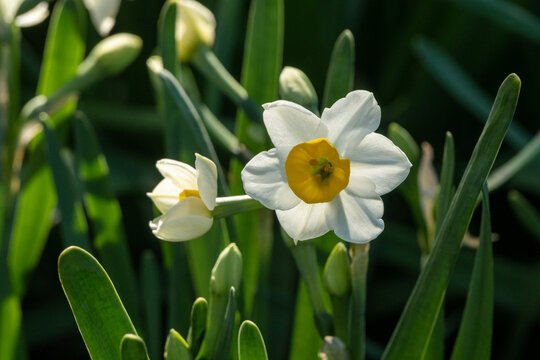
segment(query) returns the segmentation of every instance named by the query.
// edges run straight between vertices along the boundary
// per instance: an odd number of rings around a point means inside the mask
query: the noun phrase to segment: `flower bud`
[[[113,75],[118,73],[131,64],[138,55],[142,46],[142,41],[138,36],[126,33],[120,33],[108,37],[99,42],[91,51],[87,58],[81,63],[76,74],[81,77],[89,77],[94,76],[98,78]]]
[[[318,102],[317,95],[311,82],[304,72],[296,68],[287,66],[282,69],[279,79],[279,93],[281,98],[301,105],[314,112],[318,112]]]
[[[178,6],[176,21],[176,31],[177,55],[180,60],[185,62],[190,60],[195,49],[201,44],[212,47],[215,39],[215,33],[216,23],[215,18],[211,11],[198,2],[193,0],[177,0]]]
[[[345,245],[340,241],[334,248],[329,256],[325,266],[323,276],[325,285],[330,295],[337,296],[343,296],[349,293],[351,285],[350,284],[350,264],[349,259]]]
[[[242,276],[242,255],[235,243],[231,243],[221,252],[212,271],[210,282],[212,292],[219,294],[228,294],[230,287],[239,288]]]

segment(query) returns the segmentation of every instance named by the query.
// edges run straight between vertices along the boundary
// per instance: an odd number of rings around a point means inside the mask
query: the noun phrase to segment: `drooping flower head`
[[[154,235],[160,239],[170,241],[181,241],[190,240],[201,236],[211,228],[213,221],[211,212],[216,205],[217,189],[217,169],[215,164],[209,159],[196,153],[195,169],[189,165],[181,162],[169,159],[162,159],[157,162],[156,167],[164,178],[148,195],[162,214],[150,222],[150,227]]]
[[[275,148],[258,154],[242,170],[242,179],[246,193],[270,209],[274,209],[283,228],[295,241],[311,239],[322,235],[331,230],[342,239],[354,243],[365,243],[377,237],[384,230],[382,196],[397,187],[408,175],[411,164],[404,153],[387,138],[374,132],[380,124],[380,109],[372,93],[365,91],[354,91],[324,110],[320,118],[299,105],[282,100],[264,105],[264,123]]]
[[[182,61],[189,61],[196,47],[203,44],[209,47],[214,46],[216,22],[214,16],[210,10],[198,2],[193,0],[177,0],[178,8],[176,22],[176,38],[178,58]]]

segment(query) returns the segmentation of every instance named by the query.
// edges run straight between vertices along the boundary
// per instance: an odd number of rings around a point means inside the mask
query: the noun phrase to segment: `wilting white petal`
[[[291,102],[283,100],[262,105],[265,109],[263,116],[265,125],[272,142],[278,150],[285,148],[289,149],[295,145],[304,142],[320,138],[324,138],[328,135],[328,130],[318,117],[301,106]]]
[[[200,197],[209,210],[213,210],[215,206],[217,194],[217,169],[215,164],[209,159],[199,154],[196,154],[196,162],[195,162],[197,178],[197,183]]]
[[[333,104],[331,108],[324,109],[321,118],[322,122],[328,127],[328,135],[327,139],[337,148],[341,156],[348,159],[354,151],[355,146],[368,134],[376,130],[380,123],[381,111],[372,93],[367,91],[358,90],[349,93],[345,98],[340,99]]]
[[[175,160],[169,159],[162,159],[157,162],[156,166],[159,172],[166,178],[170,179],[174,183],[181,189],[197,189],[197,181],[196,170],[192,167],[184,163]]]
[[[201,236],[207,232],[212,226],[213,220],[209,211],[206,207],[202,200],[196,197],[188,197],[174,206],[163,215],[151,221],[150,226],[154,235],[160,239],[170,241],[181,241],[190,240]]]
[[[292,191],[288,185],[283,165],[281,162],[276,149],[272,149],[265,152],[261,152],[248,162],[242,171],[242,180],[245,192],[268,208],[273,209],[286,210],[298,205],[301,201]]]
[[[382,219],[384,208],[382,199],[376,195],[372,198],[357,197],[349,194],[347,190],[341,192],[331,203],[335,207],[337,212],[333,226],[333,230],[337,236],[346,241],[354,243],[366,243],[376,238],[384,230],[384,223]]]
[[[176,204],[179,202],[179,194],[183,191],[178,186],[169,179],[165,178],[154,188],[152,192],[147,194],[152,200],[161,213],[165,213]]]
[[[89,12],[92,22],[94,26],[98,32],[102,37],[108,35],[114,26],[116,17],[121,4],[120,0],[83,0],[85,6]]]
[[[370,179],[375,185],[377,194],[382,195],[389,192],[402,183],[407,176],[412,165],[402,150],[393,144],[393,142],[384,136],[376,133],[372,133],[365,136],[363,140],[358,144],[353,153],[350,154],[351,166],[350,185],[358,181],[357,178],[361,177]]]
[[[20,15],[15,18],[15,25],[19,27],[30,27],[38,24],[42,22],[47,18],[49,14],[48,3],[43,0],[34,7],[28,11]]]
[[[298,205],[288,210],[276,210],[276,214],[281,225],[285,231],[295,242],[310,239],[321,236],[332,229],[331,225],[336,215],[335,208],[328,203],[307,204],[301,201]]]

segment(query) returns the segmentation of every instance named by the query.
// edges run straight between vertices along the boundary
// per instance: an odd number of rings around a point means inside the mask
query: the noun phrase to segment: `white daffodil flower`
[[[17,15],[19,9],[23,2],[23,0],[0,0],[0,8],[1,20],[6,24],[11,24],[13,21],[17,27],[28,27],[36,25],[45,20],[49,14],[48,3],[44,1],[40,2],[35,6],[23,14]]]
[[[216,23],[215,18],[210,10],[198,2],[193,0],[177,0],[178,8],[176,22],[176,30],[177,56],[182,61],[189,61],[196,47],[202,44],[212,48],[215,38],[215,33]]]
[[[397,187],[408,175],[411,164],[404,153],[387,138],[374,132],[380,124],[380,109],[372,93],[365,91],[354,91],[324,110],[320,118],[299,105],[283,100],[263,105],[265,110],[263,116],[265,125],[275,148],[258,154],[242,170],[242,179],[246,193],[270,209],[274,209],[283,228],[295,241],[311,239],[322,235],[331,230],[342,239],[354,243],[365,243],[377,237],[384,230],[382,196]]]
[[[115,23],[118,12],[121,4],[121,0],[83,0],[83,2],[90,14],[90,17],[94,26],[100,35],[103,37],[109,34],[113,27]]]
[[[169,159],[162,159],[157,162],[156,167],[164,178],[148,195],[163,215],[152,220],[149,225],[154,235],[160,239],[170,241],[181,241],[190,240],[201,236],[211,228],[213,221],[211,211],[216,207],[217,187],[217,169],[215,164],[209,159],[196,153],[195,169],[191,166],[181,162]]]

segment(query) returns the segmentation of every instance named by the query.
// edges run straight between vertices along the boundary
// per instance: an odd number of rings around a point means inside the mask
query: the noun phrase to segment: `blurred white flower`
[[[36,25],[45,20],[49,14],[48,5],[47,1],[43,1],[24,13],[17,16],[18,11],[24,0],[0,0],[0,12],[2,20],[5,24],[10,24],[14,22],[17,27],[28,27]]]
[[[152,220],[149,225],[154,235],[160,239],[170,241],[181,241],[190,240],[201,236],[211,228],[213,220],[211,213],[216,204],[217,190],[217,169],[215,164],[209,159],[196,153],[195,169],[189,165],[178,161],[167,159],[158,160],[156,167],[164,178],[148,195],[163,215]]]
[[[215,33],[216,23],[215,18],[211,11],[198,2],[193,0],[177,0],[178,8],[176,22],[176,32],[177,54],[178,58],[182,61],[189,61],[196,47],[203,44],[209,47],[213,46],[215,38]]]
[[[242,170],[242,179],[246,193],[270,209],[274,209],[283,228],[295,241],[311,239],[322,235],[331,230],[342,239],[354,243],[365,243],[377,237],[384,230],[382,196],[397,187],[408,175],[411,164],[404,153],[387,138],[374,132],[380,124],[380,109],[372,93],[365,91],[353,91],[325,110],[320,118],[299,105],[286,101],[278,101],[264,105],[264,123],[275,148],[258,154]]]
[[[113,27],[115,23],[117,14],[119,10],[121,4],[121,0],[83,0],[85,6],[89,12],[91,20],[98,33],[103,37],[109,34]]]

